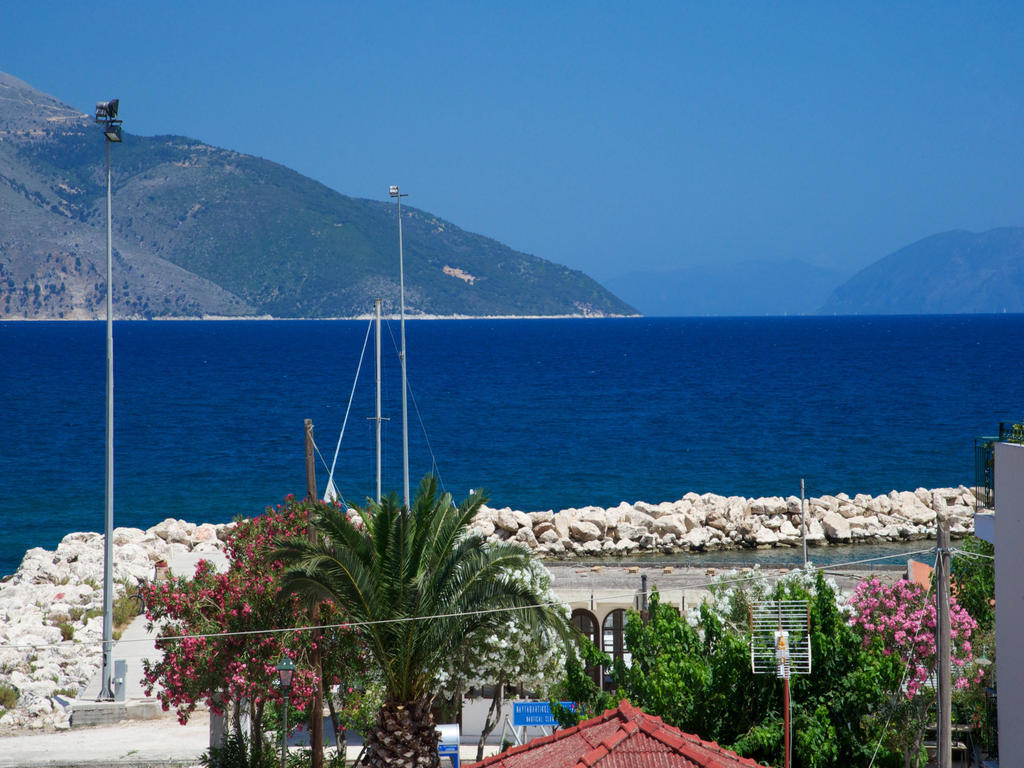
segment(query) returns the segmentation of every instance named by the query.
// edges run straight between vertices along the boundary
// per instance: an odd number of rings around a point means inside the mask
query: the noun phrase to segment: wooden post
[[[950,599],[950,559],[948,521],[942,520],[938,522],[937,541],[936,599],[937,603],[937,735],[937,768],[952,768],[952,746],[951,729],[952,723],[951,700],[951,656]]]
[[[305,461],[306,483],[306,500],[314,502],[318,500],[315,473],[313,432],[313,423],[311,419],[305,419],[304,423],[305,431]]]
[[[313,695],[309,724],[310,728],[311,768],[323,768],[323,706],[321,640],[321,632],[313,629],[312,636],[313,648],[310,659],[316,678]],[[312,419],[305,419],[305,463],[307,492],[306,501],[312,503],[318,502],[315,472],[313,430]],[[310,621],[319,625],[319,613],[316,606],[310,610]],[[312,524],[307,526],[309,540],[314,543],[316,536]]]
[[[785,768],[791,768],[791,726],[790,703],[790,680],[788,674],[784,679],[784,760]]]

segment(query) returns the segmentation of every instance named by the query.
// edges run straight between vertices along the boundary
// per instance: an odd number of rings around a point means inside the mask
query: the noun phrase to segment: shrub
[[[72,640],[74,636],[74,627],[67,621],[62,621],[57,625],[61,632],[62,640],[67,641]]]
[[[208,753],[204,753],[200,758],[200,763],[206,768],[277,768],[277,757],[274,750],[268,743],[261,752],[261,759],[257,762],[251,762],[247,736],[241,733],[233,732],[225,739],[224,745],[220,748],[212,747]]]
[[[13,709],[17,704],[19,693],[17,688],[10,685],[0,684],[0,708],[7,709]]]
[[[140,603],[138,594],[133,591],[125,591],[118,595],[113,602],[112,610],[115,633],[119,635],[120,631],[127,627],[139,614]]]

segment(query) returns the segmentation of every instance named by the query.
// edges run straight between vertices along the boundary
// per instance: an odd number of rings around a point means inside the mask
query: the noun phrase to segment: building
[[[999,739],[999,759],[1005,765],[1024,765],[1024,680],[1024,600],[1024,559],[1019,555],[1024,548],[1024,444],[1000,442],[995,444],[995,515],[976,515],[976,535],[995,545],[996,642]]]
[[[568,729],[560,730],[464,768],[755,768],[759,764],[748,758],[742,758],[712,742],[708,742],[666,724],[659,718],[646,713],[623,700],[618,707]]]

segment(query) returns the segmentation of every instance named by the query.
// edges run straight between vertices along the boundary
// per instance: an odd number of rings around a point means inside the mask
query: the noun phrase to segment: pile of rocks
[[[24,727],[61,729],[69,727],[69,702],[87,686],[101,664],[103,581],[103,535],[96,533],[69,533],[52,552],[37,547],[27,552],[16,574],[0,584],[0,701],[16,692],[17,704],[6,711],[0,705],[0,730],[7,731]],[[126,587],[154,577],[154,565],[159,561],[169,561],[180,553],[211,553],[221,551],[228,526],[200,525],[169,519],[145,531],[134,528],[117,528],[114,532],[114,589],[119,595]]]
[[[628,555],[641,552],[700,552],[728,549],[801,546],[801,500],[796,497],[748,498],[689,493],[676,502],[623,504],[611,508],[589,507],[527,513],[507,508],[482,508],[472,525],[489,540],[511,540],[525,545],[541,557]],[[844,493],[811,498],[806,503],[807,542],[811,545],[910,540],[934,537],[937,518],[949,520],[951,536],[960,537],[973,531],[974,493],[962,487],[898,492],[872,497],[861,493],[852,498]]]
[[[28,728],[60,729],[69,727],[69,702],[92,681],[101,663],[103,555],[103,536],[96,533],[73,533],[65,537],[54,552],[36,548],[27,552],[17,573],[0,584],[0,702],[6,689],[17,692],[17,705],[5,711],[0,704],[0,731]],[[473,526],[489,540],[512,540],[526,545],[539,556],[602,556],[649,552],[673,552],[800,545],[801,501],[795,497],[745,498],[689,493],[678,501],[655,504],[640,502],[605,509],[597,507],[536,512],[483,508],[475,518]],[[921,539],[934,536],[936,518],[949,519],[951,534],[957,537],[972,531],[975,500],[970,490],[963,488],[893,492],[885,496],[822,496],[807,500],[808,543],[816,545]],[[114,531],[114,577],[116,592],[154,576],[155,563],[222,552],[229,525],[200,525],[169,519],[149,529],[119,528]]]

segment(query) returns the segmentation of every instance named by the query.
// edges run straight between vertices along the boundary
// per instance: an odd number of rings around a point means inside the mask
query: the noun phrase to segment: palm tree
[[[402,508],[393,494],[362,509],[353,506],[354,521],[343,510],[326,508],[314,520],[315,540],[281,543],[278,553],[286,562],[285,586],[313,604],[326,599],[344,607],[354,624],[360,624],[369,652],[378,667],[385,686],[385,700],[377,716],[375,731],[367,735],[366,764],[379,768],[438,765],[437,736],[431,714],[437,672],[481,632],[500,626],[512,612],[530,627],[551,626],[564,638],[572,633],[562,613],[543,602],[526,581],[509,575],[529,566],[531,555],[525,548],[509,543],[487,543],[468,526],[486,498],[479,491],[457,507],[447,492],[438,498],[436,478],[423,479],[411,509]]]

